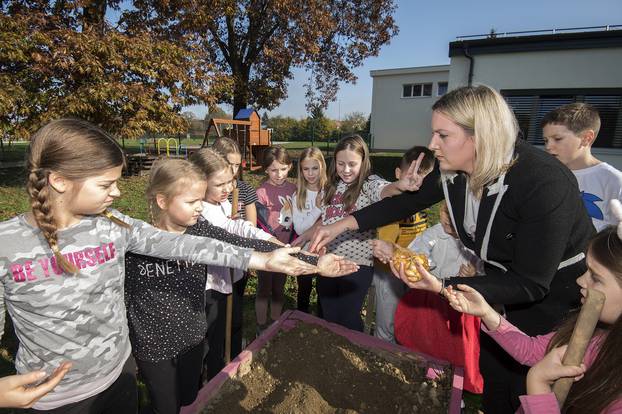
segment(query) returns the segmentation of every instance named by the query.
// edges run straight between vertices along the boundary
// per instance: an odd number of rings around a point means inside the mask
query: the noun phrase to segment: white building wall
[[[499,90],[504,89],[541,89],[574,88],[622,87],[622,48],[605,48],[601,49],[578,49],[559,51],[543,51],[474,55],[473,84],[482,83]],[[463,56],[451,57],[449,83],[449,90],[468,84],[469,60]]]
[[[622,48],[604,48],[600,49],[576,49],[570,50],[474,55],[473,84],[485,84],[498,90],[523,89],[564,89],[587,88],[622,88]],[[468,84],[469,59],[463,56],[451,57],[449,79],[449,90]],[[592,152],[599,159],[612,165],[622,171],[622,149],[602,148],[593,148]]]
[[[373,136],[372,149],[380,150],[393,149],[407,149],[415,145],[428,145],[431,134],[430,124],[431,112],[431,107],[438,98],[437,93],[438,82],[447,82],[449,77],[449,65],[440,66],[378,71],[372,71],[373,85],[371,121],[371,132]],[[402,98],[403,84],[433,83],[432,97],[422,97]]]

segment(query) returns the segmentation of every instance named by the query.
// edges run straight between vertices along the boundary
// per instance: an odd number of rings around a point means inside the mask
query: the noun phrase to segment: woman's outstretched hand
[[[419,169],[421,164],[424,157],[424,153],[422,152],[417,159],[413,161],[408,169],[405,173],[401,174],[400,179],[396,182],[397,188],[401,191],[417,191],[421,186],[425,175],[419,174]]]
[[[41,398],[56,387],[71,367],[71,363],[64,362],[42,383],[38,385],[33,385],[45,378],[45,372],[32,372],[25,374],[12,375],[6,377],[0,378],[0,407],[29,408]]]
[[[329,277],[337,277],[347,275],[356,271],[360,268],[356,263],[344,258],[343,256],[338,256],[334,254],[326,254],[319,257],[317,266],[321,275]]]
[[[417,270],[422,277],[422,279],[416,282],[411,282],[405,273],[403,263],[400,263],[399,268],[396,268],[393,262],[389,261],[390,267],[394,275],[402,280],[405,284],[411,288],[416,289],[424,290],[436,293],[440,293],[442,288],[442,283],[438,278],[427,271],[420,263],[416,263]]]
[[[280,248],[268,253],[253,252],[249,264],[249,268],[279,273],[283,273],[291,275],[312,274],[318,272],[318,267],[311,265],[290,255],[300,252],[300,247],[286,247]]]

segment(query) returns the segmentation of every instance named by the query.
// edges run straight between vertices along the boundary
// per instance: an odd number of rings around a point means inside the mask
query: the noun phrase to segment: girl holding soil
[[[445,295],[451,306],[458,311],[470,314],[481,318],[483,330],[518,362],[531,367],[527,376],[527,395],[520,396],[523,412],[530,413],[616,413],[622,412],[622,376],[619,370],[622,360],[620,349],[622,341],[622,234],[622,222],[616,227],[605,228],[590,241],[587,251],[587,270],[576,282],[580,288],[583,302],[588,289],[598,290],[605,295],[605,301],[599,317],[599,323],[589,343],[583,362],[580,366],[565,366],[561,362],[577,320],[578,312],[573,313],[556,331],[544,335],[534,336],[527,335],[494,310],[477,290],[467,285],[460,284],[446,288]],[[571,388],[568,396],[561,410],[551,389],[552,385],[558,378],[576,377],[577,381]],[[424,284],[431,288],[436,278],[420,267],[424,280],[423,284],[415,286],[411,282],[410,287],[422,288]],[[617,207],[618,213],[622,212],[622,207],[617,199]]]
[[[126,256],[126,283],[125,296],[133,353],[136,358],[142,377],[149,390],[153,411],[157,413],[178,413],[181,406],[191,404],[196,397],[199,387],[207,325],[204,302],[206,275],[206,266],[198,263],[162,259],[131,253]],[[172,232],[213,238],[260,251],[273,251],[281,246],[260,240],[247,239],[233,235],[200,219],[203,198],[208,184],[202,171],[196,166],[186,160],[164,160],[156,164],[151,172],[147,195],[153,222],[156,227]],[[340,264],[346,264],[326,255],[319,262],[323,273],[338,273]],[[313,264],[318,263],[317,257],[298,255],[302,259]]]
[[[314,229],[316,223],[320,224],[321,208],[321,199],[318,195],[319,191],[323,188],[326,182],[326,164],[321,150],[315,147],[309,147],[302,151],[299,157],[297,170],[297,189],[292,198],[292,214],[294,230],[299,236],[294,244],[306,248]],[[304,312],[309,312],[310,295],[312,290],[314,277],[308,276],[296,278],[298,285],[297,298],[297,309]],[[318,315],[321,316],[321,309],[318,305]]]
[[[295,185],[286,180],[292,165],[289,155],[283,147],[270,147],[263,152],[262,166],[266,174],[266,179],[257,190],[257,194],[261,209],[266,213],[259,213],[260,224],[282,243],[290,243],[294,235],[292,223],[292,197],[296,190]],[[259,334],[268,327],[268,304],[270,304],[270,315],[272,322],[280,317],[284,302],[284,288],[287,275],[283,273],[273,272],[259,272],[255,307],[257,322],[257,333]]]
[[[33,135],[29,148],[27,188],[33,211],[0,223],[0,244],[2,248],[0,259],[0,337],[3,332],[6,303],[20,342],[15,364],[18,374],[41,370],[52,375],[52,382],[67,368],[62,361],[69,361],[72,365],[55,389],[33,404],[37,411],[109,413],[135,413],[137,408],[135,368],[131,354],[123,295],[126,251],[207,264],[217,264],[245,269],[249,267],[300,274],[317,272],[317,267],[290,258],[291,249],[281,249],[274,254],[258,253],[207,238],[175,234],[159,230],[108,208],[120,194],[117,184],[125,161],[123,151],[112,137],[92,124],[77,119],[63,119],[50,122]],[[51,374],[57,366],[62,366],[60,373]]]
[[[349,216],[353,212],[365,207],[384,198],[401,193],[406,183],[401,179],[392,184],[372,174],[368,147],[360,136],[352,135],[341,140],[335,148],[327,183],[322,192],[322,224],[329,225]],[[327,321],[334,322],[354,330],[363,331],[363,324],[360,314],[364,298],[371,284],[373,273],[373,260],[371,240],[375,237],[375,229],[364,232],[346,231],[335,238],[327,247],[328,251],[341,255],[357,263],[360,267],[357,272],[334,281],[319,279],[317,287],[324,317]],[[422,156],[408,169],[419,168]]]

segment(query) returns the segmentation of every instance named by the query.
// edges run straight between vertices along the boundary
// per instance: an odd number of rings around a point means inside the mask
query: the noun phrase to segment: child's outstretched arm
[[[300,249],[296,248],[290,249],[282,248],[270,253],[262,253],[229,244],[205,237],[171,233],[157,229],[144,222],[124,216],[117,212],[121,219],[130,225],[127,250],[139,254],[173,260],[183,260],[195,263],[228,267],[244,270],[249,268],[295,275],[317,273],[317,267],[289,256],[290,252],[296,254]]]
[[[372,252],[373,256],[380,260],[383,263],[387,264],[390,260],[393,255],[394,249],[393,244],[383,240],[377,239],[370,240],[372,248]]]
[[[501,315],[493,309],[493,307],[484,299],[482,295],[470,286],[459,284],[455,289],[450,286],[445,290],[444,295],[452,308],[460,312],[469,314],[475,316],[480,317],[482,321],[490,331],[495,331],[499,327],[501,320]]]
[[[532,337],[519,330],[497,312],[488,304],[480,293],[468,285],[458,284],[455,288],[450,286],[446,289],[445,296],[448,300],[451,307],[458,311],[480,317],[484,325],[482,329],[519,363],[528,366],[532,366],[542,359],[546,353],[546,349],[554,333]]]
[[[209,237],[238,246],[247,248],[251,248],[259,252],[271,252],[279,249],[282,245],[269,241],[242,237],[228,232],[221,228],[213,225],[206,220],[195,225],[193,233],[205,237]],[[315,255],[311,255],[304,252],[298,252],[294,257],[310,264],[318,267],[318,272],[323,276],[341,276],[352,273],[359,269],[355,263],[338,256],[331,254],[319,257]]]

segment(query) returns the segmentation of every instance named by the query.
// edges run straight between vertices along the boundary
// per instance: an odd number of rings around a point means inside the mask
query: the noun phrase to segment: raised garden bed
[[[429,358],[362,333],[356,332],[297,311],[288,311],[202,389],[194,404],[183,409],[182,414],[263,412],[278,413],[447,413],[459,413],[462,393],[462,369],[451,367],[443,362]]]

